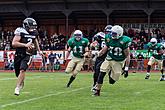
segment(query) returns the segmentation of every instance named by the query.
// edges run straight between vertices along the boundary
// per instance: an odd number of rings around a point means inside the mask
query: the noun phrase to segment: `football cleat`
[[[20,88],[16,87],[15,90],[14,95],[15,95],[19,96],[20,92]]]
[[[94,94],[96,91],[96,87],[94,85],[91,89],[91,90]]]
[[[165,81],[165,76],[163,74],[162,77],[161,76],[160,81]]]
[[[160,77],[160,81],[165,81],[165,78],[162,77],[161,79]]]
[[[65,86],[68,88],[71,86],[68,84]]]
[[[150,75],[146,75],[145,79],[149,79]]]
[[[96,90],[93,95],[94,96],[100,96],[100,90]]]

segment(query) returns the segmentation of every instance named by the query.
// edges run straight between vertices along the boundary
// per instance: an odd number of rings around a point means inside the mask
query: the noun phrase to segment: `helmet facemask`
[[[82,35],[80,34],[74,34],[75,39],[78,41],[80,41],[82,39]]]
[[[152,38],[150,41],[151,45],[154,46],[157,44],[157,39],[156,38]]]
[[[105,34],[111,34],[111,31],[112,25],[107,25],[104,30]]]
[[[151,45],[154,46],[156,45],[156,42],[151,42]]]
[[[80,30],[76,30],[73,34],[74,37],[76,41],[80,41],[83,37],[83,35],[81,31]]]

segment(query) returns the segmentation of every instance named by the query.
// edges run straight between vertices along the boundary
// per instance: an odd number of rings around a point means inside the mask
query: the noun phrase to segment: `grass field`
[[[27,73],[24,89],[21,92],[20,96],[13,95],[16,81],[16,79],[13,73],[0,73],[0,110],[165,110],[165,104],[164,106],[165,100],[164,98],[165,94],[165,81],[159,82],[160,73],[155,73],[151,74],[151,80],[144,80],[145,74],[139,73],[131,73],[127,79],[125,79],[121,76],[120,80],[114,85],[108,85],[108,77],[106,77],[103,88],[101,92],[101,97],[94,97],[90,91],[92,83],[92,73],[80,73],[75,80],[70,88],[66,88],[66,84],[70,76],[70,75],[63,73],[33,73]]]

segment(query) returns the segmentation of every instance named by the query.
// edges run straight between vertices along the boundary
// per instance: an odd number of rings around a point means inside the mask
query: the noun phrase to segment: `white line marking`
[[[0,108],[4,108],[8,106],[17,105],[15,104],[20,104],[32,101],[44,98],[52,96],[60,95],[61,94],[73,92],[78,91],[89,87],[82,87],[84,88],[80,88],[69,91],[65,92],[58,92],[54,94],[50,94],[38,97],[25,100],[17,102],[15,102],[7,104],[1,105]],[[19,96],[18,95],[18,97],[19,97]]]
[[[13,80],[18,78],[2,78],[4,79],[0,79],[0,81],[9,80]]]
[[[32,77],[28,77],[25,79],[31,79],[42,78],[46,78],[48,76],[34,76]],[[10,80],[14,80],[18,78],[3,78],[1,79],[0,80],[1,81]]]

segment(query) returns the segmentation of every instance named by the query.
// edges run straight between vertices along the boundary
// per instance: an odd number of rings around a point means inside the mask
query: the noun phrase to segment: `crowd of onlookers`
[[[66,41],[66,37],[64,35],[60,34],[58,35],[55,33],[49,37],[45,31],[39,31],[39,36],[40,40],[39,38],[40,48],[43,50],[61,50],[65,48]],[[0,34],[0,50],[11,50],[13,49],[11,45],[13,37],[14,37],[14,32],[12,31],[1,31]]]
[[[129,36],[132,40],[132,45],[131,43],[130,49],[136,51],[136,50],[140,50],[147,49],[147,47],[146,45],[150,40],[153,37],[157,38],[158,42],[165,42],[165,28],[154,28],[150,30],[150,34],[148,34],[148,30],[143,29],[138,29],[128,28],[130,29],[125,29],[124,34],[125,35]],[[41,50],[64,50],[65,48],[66,43],[69,37],[66,37],[65,35],[54,33],[54,34],[49,36],[46,31],[43,31],[39,30],[39,42]],[[11,50],[13,49],[11,45],[12,40],[14,36],[14,32],[12,31],[1,31],[0,34],[0,50]],[[138,66],[134,66],[135,63],[134,62],[135,60],[140,63],[136,63],[139,65],[143,64],[142,61],[144,60],[136,60],[138,59],[142,59],[137,57],[140,57],[138,56],[135,57],[134,52],[131,52],[131,57],[132,61],[130,65],[133,68]],[[88,38],[90,42],[92,41],[92,37],[97,33],[97,30],[89,32],[84,31],[84,37]],[[11,70],[12,68],[12,63],[11,65],[9,60],[5,65],[7,69],[9,67]],[[143,68],[145,67],[141,67],[141,69]],[[144,59],[144,57],[141,58]],[[86,68],[85,66],[84,69]],[[139,66],[138,67],[139,69]]]
[[[124,35],[125,35],[129,36],[132,40],[132,45],[130,46],[131,50],[133,49],[137,50],[146,49],[146,45],[152,37],[156,37],[159,43],[160,42],[165,42],[165,29],[163,28],[156,28],[150,29],[150,34],[148,34],[148,30],[143,29],[136,29],[128,28],[130,29],[125,29]],[[41,50],[61,50],[65,49],[65,46],[67,41],[69,37],[66,37],[64,34],[63,36],[60,32],[59,34],[55,33],[53,35],[49,35],[48,36],[47,31],[43,31],[39,30],[39,36],[40,40],[39,41]],[[11,42],[14,36],[14,32],[12,31],[1,31],[0,34],[0,50],[12,50]],[[91,40],[92,42],[92,37],[96,34],[98,30],[92,32],[88,32],[84,31],[84,37],[88,38],[90,42]]]
[[[151,29],[150,34],[148,34],[148,30],[143,29],[136,29],[128,28],[130,29],[125,29],[124,35],[125,35],[129,36],[132,40],[132,43],[130,47],[132,51],[147,49],[146,45],[150,40],[152,37],[156,37],[159,43],[160,42],[165,42],[165,29],[163,28],[159,28]],[[61,34],[57,35],[57,33],[55,33],[49,37],[49,36],[46,31],[43,31],[39,30],[39,41],[41,50],[64,50],[65,48],[66,43],[68,39],[67,40],[66,36]],[[0,32],[0,50],[11,50],[13,49],[11,45],[12,40],[14,36],[14,32],[10,31],[4,31]],[[130,66],[133,68],[143,70],[144,68],[144,64],[143,62],[144,56],[141,54],[135,56],[133,51],[132,53],[131,51],[131,58],[132,60]],[[90,40],[88,41],[92,41],[92,37],[98,32],[94,31],[93,32],[89,32],[89,36],[86,31],[84,35],[84,36]],[[13,69],[13,65],[11,61],[6,61],[5,66],[6,69]],[[89,71],[89,68],[92,69],[92,67],[90,67],[88,63],[84,64],[89,66],[84,66],[84,69],[88,69]],[[54,58],[51,55],[44,59],[46,60],[50,60],[50,62],[49,63],[51,63],[51,58]],[[43,64],[45,65],[41,66],[46,68],[40,68],[44,70],[46,69],[47,64]],[[57,64],[56,65],[59,65],[59,61],[55,61]],[[88,59],[87,61],[90,61],[90,64],[92,61]],[[50,66],[50,71],[51,69],[55,67],[51,67]],[[136,65],[134,65],[136,60]],[[56,68],[60,68],[58,66]],[[54,60],[52,61],[53,62],[54,62]]]
[[[131,28],[127,30],[125,34],[131,38],[132,38],[132,44],[130,48],[132,51],[133,49],[138,50],[147,49],[147,45],[146,45],[150,40],[153,36],[154,37],[159,41],[157,42],[161,43],[165,42],[165,30],[162,26],[162,28],[154,28],[150,30],[150,34],[148,34],[148,30],[142,29],[144,28],[140,29],[131,29]]]

